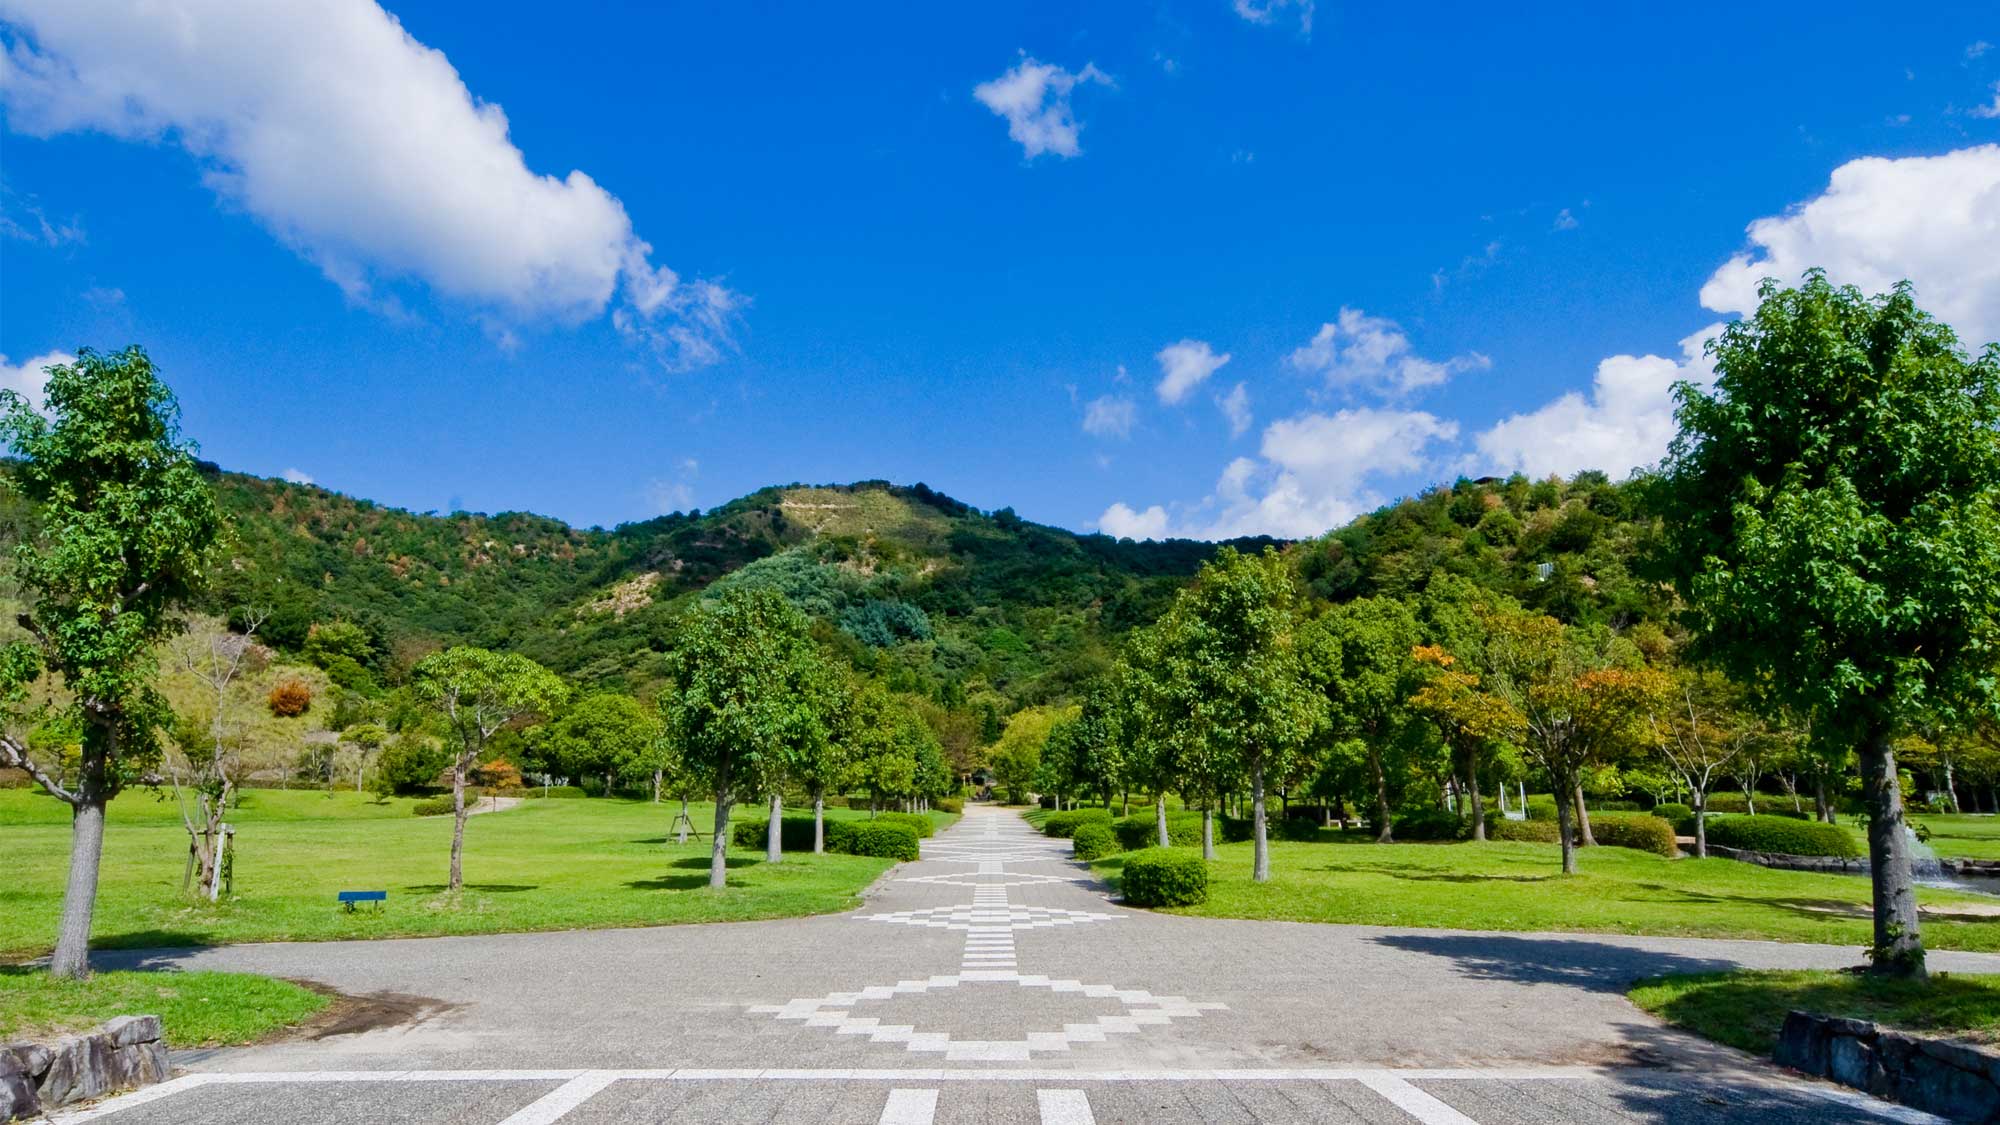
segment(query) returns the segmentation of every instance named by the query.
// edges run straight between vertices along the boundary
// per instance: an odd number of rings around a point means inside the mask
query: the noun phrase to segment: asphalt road
[[[785,1122],[1417,1122],[1431,1124],[1927,1121],[1927,1116],[1805,1081],[1663,1027],[1622,999],[1628,982],[1651,973],[1735,967],[1832,967],[1854,963],[1854,949],[1770,943],[1402,930],[1184,918],[1118,908],[1068,857],[1067,841],[1045,840],[1010,812],[974,806],[957,826],[926,843],[923,860],[893,870],[855,914],[773,922],[370,942],[245,945],[208,950],[104,955],[99,963],[244,970],[318,981],[373,1004],[337,1033],[272,1046],[180,1055],[181,1079],[66,1118],[116,1117],[120,1124],[399,1121],[524,1125],[626,1121]],[[2000,956],[1934,954],[1935,968],[2000,972]]]

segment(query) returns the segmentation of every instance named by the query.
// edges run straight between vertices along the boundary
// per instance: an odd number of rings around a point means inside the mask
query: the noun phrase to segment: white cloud
[[[691,510],[694,506],[693,478],[699,474],[699,461],[692,457],[686,457],[677,462],[675,476],[655,478],[645,488],[646,501],[657,516]]]
[[[30,358],[17,366],[10,364],[4,354],[0,354],[0,390],[16,391],[36,410],[46,412],[44,392],[47,381],[46,368],[53,366],[73,364],[77,358],[63,351],[53,351]]]
[[[1190,339],[1185,339],[1164,348],[1155,355],[1163,376],[1155,388],[1161,402],[1171,405],[1179,403],[1194,389],[1232,359],[1229,353],[1216,354],[1208,342]]]
[[[1288,356],[1287,363],[1298,371],[1321,375],[1331,387],[1366,389],[1389,395],[1400,395],[1444,383],[1456,372],[1490,368],[1491,360],[1477,351],[1438,362],[1417,355],[1402,328],[1390,319],[1368,316],[1362,310],[1342,307],[1335,322],[1324,323],[1309,343],[1296,349]]]
[[[1229,423],[1232,438],[1240,436],[1251,427],[1253,419],[1246,384],[1239,382],[1226,395],[1216,396],[1217,405]]]
[[[663,363],[684,368],[714,361],[728,346],[728,318],[742,300],[710,282],[683,282],[671,269],[655,265],[620,201],[579,170],[560,178],[530,171],[498,104],[477,100],[442,53],[415,40],[373,0],[334,4],[247,4],[218,0],[0,0],[0,17],[20,31],[0,61],[0,89],[12,128],[39,136],[91,129],[140,141],[173,140],[203,162],[206,185],[253,216],[358,301],[394,309],[384,284],[415,279],[443,296],[510,318],[579,322],[597,317],[615,301],[621,330],[656,349]]]
[[[1579,220],[1575,217],[1570,208],[1565,207],[1560,210],[1553,223],[1553,230],[1564,231],[1576,229],[1580,225]]]
[[[1129,437],[1136,420],[1136,404],[1130,397],[1114,395],[1103,395],[1086,404],[1082,425],[1084,431],[1095,436],[1123,438]]]
[[[1081,71],[1072,73],[1054,64],[1041,63],[1023,52],[1020,62],[999,77],[974,87],[973,96],[997,115],[1007,119],[1010,138],[1020,144],[1027,159],[1051,152],[1066,159],[1080,154],[1079,134],[1082,126],[1074,117],[1070,100],[1073,89],[1080,84],[1094,83],[1113,85],[1111,78],[1088,62]]]
[[[1161,539],[1167,537],[1169,518],[1163,507],[1154,504],[1143,511],[1136,511],[1122,503],[1113,503],[1098,520],[1098,529],[1113,537],[1139,539]]]
[[[1233,0],[1233,9],[1238,16],[1247,21],[1262,25],[1272,25],[1278,16],[1288,9],[1296,11],[1301,34],[1310,36],[1315,6],[1314,0]]]
[[[1965,56],[1967,60],[1973,60],[1981,57],[1992,49],[1992,44],[1982,39],[1967,46],[1965,50]]]
[[[15,240],[38,243],[51,248],[87,241],[80,219],[73,218],[66,222],[49,218],[41,207],[33,203],[22,203],[18,209],[20,217],[0,212],[0,235]],[[4,54],[0,54],[0,86],[4,86],[6,74]]]
[[[282,474],[282,479],[288,482],[299,485],[312,485],[316,482],[313,477],[298,468],[286,468]]]
[[[1532,412],[1513,415],[1475,437],[1476,454],[1469,456],[1463,466],[1467,472],[1521,472],[1538,477],[1553,473],[1567,476],[1584,469],[1599,469],[1618,475],[1631,468],[1650,465],[1661,459],[1676,432],[1672,387],[1684,379],[1706,389],[1714,374],[1703,353],[1706,342],[1722,330],[1718,323],[1681,340],[1681,360],[1652,355],[1608,357],[1599,363],[1590,394],[1570,392]]]
[[[1700,289],[1701,305],[1720,313],[1748,313],[1756,307],[1756,285],[1767,276],[1794,285],[1809,267],[1824,267],[1830,280],[1877,294],[1906,278],[1916,285],[1918,303],[1953,326],[1972,350],[2000,338],[2000,145],[1987,144],[1929,157],[1856,159],[1836,168],[1824,193],[1779,215],[1756,220],[1747,230],[1754,249],[1736,255]]]
[[[1970,111],[1973,116],[1987,119],[2000,118],[2000,81],[1992,85],[1993,98],[1990,104],[1975,107]]]
[[[1237,457],[1223,469],[1211,494],[1175,519],[1159,504],[1137,512],[1121,501],[1108,508],[1098,523],[1107,532],[1141,538],[1175,536],[1211,539],[1260,534],[1299,538],[1318,535],[1384,503],[1381,479],[1406,476],[1434,465],[1436,445],[1456,440],[1458,425],[1425,412],[1358,408],[1329,413],[1309,413],[1275,422],[1264,431],[1259,458]]]

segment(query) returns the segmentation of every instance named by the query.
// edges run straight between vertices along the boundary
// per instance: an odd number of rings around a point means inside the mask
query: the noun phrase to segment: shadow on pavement
[[[1622,995],[1637,979],[1664,974],[1726,971],[1738,967],[1735,962],[1638,949],[1580,938],[1532,938],[1493,934],[1387,934],[1370,939],[1396,949],[1450,959],[1464,975],[1478,979],[1530,983],[1551,983]]]

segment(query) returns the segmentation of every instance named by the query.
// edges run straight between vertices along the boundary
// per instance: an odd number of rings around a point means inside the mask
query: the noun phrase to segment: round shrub
[[[853,822],[850,828],[840,834],[841,850],[850,854],[881,857],[907,861],[917,860],[920,854],[919,839],[913,828],[906,824],[886,822],[879,819],[873,821]]]
[[[1728,848],[1776,854],[1825,857],[1855,858],[1862,854],[1852,834],[1839,826],[1778,816],[1756,815],[1731,815],[1708,818],[1706,833],[1709,843]]]
[[[962,814],[964,802],[959,798],[938,798],[932,801],[932,807],[937,811],[952,814]]]
[[[1110,824],[1092,821],[1080,824],[1072,836],[1074,858],[1081,861],[1092,861],[1121,850]]]
[[[1158,845],[1156,813],[1149,811],[1117,819],[1110,826],[1123,850],[1134,851]],[[1200,842],[1200,815],[1194,813],[1174,812],[1167,815],[1168,836],[1172,846],[1198,846]]]
[[[1651,811],[1653,815],[1666,820],[1671,824],[1676,824],[1686,818],[1691,818],[1693,811],[1691,807],[1683,803],[1668,802],[1657,805]]]
[[[267,697],[267,706],[272,715],[279,717],[295,717],[304,714],[310,710],[313,694],[309,685],[295,677],[282,681],[273,687]]]
[[[1654,815],[1638,814],[1607,814],[1592,816],[1592,834],[1597,844],[1651,852],[1669,858],[1678,855],[1674,827],[1666,820]]]
[[[527,789],[519,795],[525,798],[534,799],[582,799],[588,796],[586,791],[579,786],[551,786],[546,788],[535,786]]]
[[[873,819],[877,823],[903,824],[911,828],[919,838],[928,838],[935,832],[935,825],[927,816],[920,814],[896,812],[878,813]]]
[[[1137,906],[1174,906],[1200,904],[1208,898],[1209,871],[1207,862],[1193,849],[1155,847],[1133,852],[1126,858],[1121,879],[1121,886],[1125,902]]]
[[[1410,810],[1396,817],[1393,823],[1393,838],[1404,841],[1444,841],[1463,839],[1469,832],[1469,826],[1455,814],[1447,810],[1429,808]]]
[[[455,811],[452,797],[448,794],[443,796],[430,798],[414,802],[411,811],[414,816],[429,816],[450,815]]]
[[[813,843],[813,820],[809,817],[787,817],[781,820],[780,837],[782,848],[787,851],[810,851]],[[769,820],[736,821],[731,828],[731,840],[738,848],[763,849],[768,846]]]
[[[1526,811],[1527,819],[1534,821],[1558,821],[1558,816],[1555,799],[1550,795],[1531,794],[1527,799]]]
[[[1054,813],[1043,821],[1042,831],[1046,836],[1067,838],[1073,835],[1077,827],[1086,822],[1096,822],[1109,824],[1113,819],[1110,809],[1093,807]]]
[[[1487,821],[1487,835],[1490,840],[1517,842],[1551,843],[1559,843],[1559,825],[1552,820],[1511,820],[1502,818]]]

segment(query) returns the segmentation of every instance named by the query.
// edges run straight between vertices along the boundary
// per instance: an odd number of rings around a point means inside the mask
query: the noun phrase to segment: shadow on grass
[[[703,889],[708,889],[708,875],[704,874],[671,875],[650,879],[627,881],[622,886],[635,890],[658,890],[681,891]],[[743,884],[731,879],[725,885],[730,888],[740,888]]]
[[[1737,968],[1735,962],[1627,947],[1583,938],[1526,938],[1501,935],[1391,934],[1374,937],[1375,942],[1400,950],[1453,960],[1461,974],[1474,979],[1532,984],[1553,984],[1623,995],[1635,981],[1652,976],[1681,973],[1719,972]]]
[[[1320,869],[1333,873],[1374,874],[1402,880],[1476,884],[1501,882],[1522,883],[1536,883],[1548,881],[1559,877],[1553,874],[1535,875],[1480,874],[1413,871],[1409,869],[1377,865],[1338,865]]]
[[[672,861],[671,866],[683,869],[697,869],[705,871],[711,867],[711,857],[705,853],[699,856],[691,856]],[[731,855],[726,859],[726,866],[732,869],[753,866],[765,862],[762,858]]]
[[[460,888],[465,891],[475,891],[491,893],[515,893],[541,889],[539,884],[466,883]],[[442,894],[448,889],[446,884],[422,884],[420,885],[409,885],[403,888],[407,892],[419,894]]]

